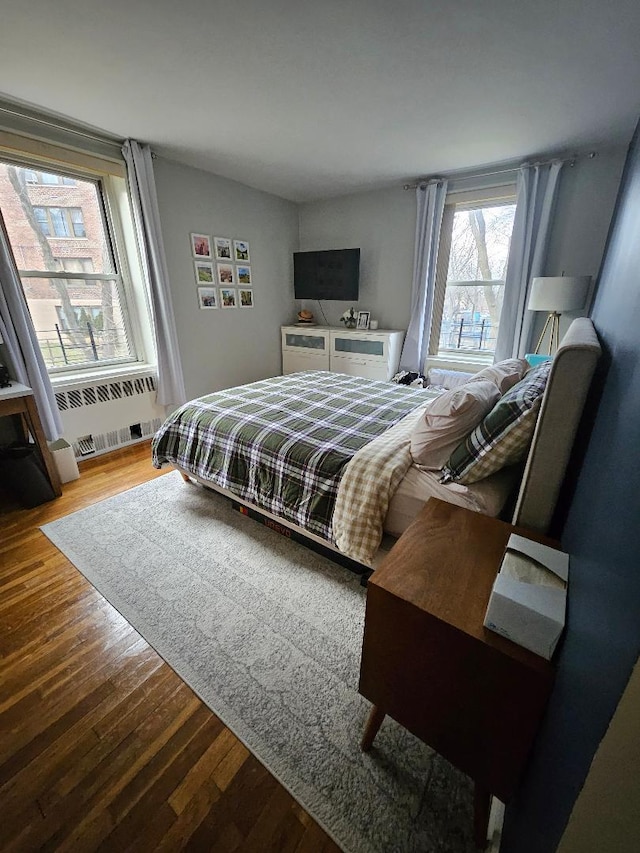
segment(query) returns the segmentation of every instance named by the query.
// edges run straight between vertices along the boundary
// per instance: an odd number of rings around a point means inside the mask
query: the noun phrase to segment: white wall
[[[409,320],[415,223],[415,193],[398,186],[300,206],[300,249],[304,250],[361,247],[361,283],[358,307],[372,311],[372,317],[379,319],[381,327],[406,329]],[[566,166],[563,171],[545,274],[590,275],[597,277],[626,154],[625,146],[602,151],[594,158],[580,157],[573,167]],[[348,303],[326,303],[327,320],[334,325]],[[308,302],[304,304],[317,314],[317,303]],[[544,322],[542,315],[535,325],[539,332]],[[563,332],[571,318],[563,318]]]
[[[280,325],[295,319],[292,280],[292,254],[298,244],[298,217],[296,204],[226,179],[158,157],[154,165],[161,219],[187,394],[190,398],[281,373]],[[198,306],[195,276],[189,236],[191,232],[249,240],[255,305],[254,309],[201,310]]]
[[[304,251],[340,248],[361,248],[360,295],[356,308],[371,311],[371,317],[379,321],[380,329],[406,329],[409,320],[415,229],[415,194],[398,187],[345,196],[329,200],[300,205],[300,250]],[[352,304],[343,302],[322,302],[330,325],[337,325],[340,315]],[[308,300],[301,304],[313,311],[322,323],[317,302]]]
[[[614,148],[601,150],[595,158],[580,157],[573,167],[566,165],[563,170],[546,264],[545,275],[592,275],[592,294],[594,289],[599,271],[627,152],[626,145]],[[536,340],[544,324],[545,317],[541,313],[536,319],[532,340]],[[567,314],[561,317],[560,330],[562,336],[572,319],[580,314]],[[581,315],[588,314],[591,304],[591,295],[585,311]]]

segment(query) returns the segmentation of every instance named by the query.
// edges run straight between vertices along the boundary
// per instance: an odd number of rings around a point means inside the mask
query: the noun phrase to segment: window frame
[[[510,182],[503,185],[475,190],[449,191],[446,198],[438,245],[434,294],[431,319],[427,360],[429,364],[462,368],[468,366],[474,369],[492,363],[494,359],[494,352],[466,349],[441,351],[439,346],[446,294],[449,263],[452,245],[454,216],[457,211],[512,204],[516,205],[516,182]],[[482,284],[489,283],[483,280]]]
[[[127,256],[132,241],[126,239],[121,215],[131,216],[129,227],[133,229],[133,219],[127,194],[126,211],[116,197],[117,193],[114,184],[114,175],[82,168],[67,162],[49,162],[35,155],[17,153],[0,147],[0,161],[20,168],[37,172],[45,171],[76,180],[93,182],[96,186],[102,226],[111,254],[114,270],[110,273],[58,271],[18,269],[19,278],[51,278],[87,282],[114,281],[117,289],[122,311],[123,322],[130,349],[129,358],[109,359],[46,368],[54,387],[78,380],[98,376],[107,377],[153,365],[145,356],[149,338],[143,331],[140,314],[141,300],[134,292],[132,272]],[[47,238],[53,240],[82,240],[86,237],[59,237],[51,233]],[[45,208],[49,205],[37,204],[34,208]],[[70,213],[68,218],[73,233],[73,224]],[[29,185],[41,186],[40,182]],[[143,302],[148,306],[146,295]],[[72,186],[61,183],[57,186]]]

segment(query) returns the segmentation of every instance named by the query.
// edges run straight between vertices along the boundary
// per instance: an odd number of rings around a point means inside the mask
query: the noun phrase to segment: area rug
[[[358,744],[371,706],[357,691],[366,594],[355,574],[235,511],[226,499],[199,486],[187,485],[176,471],[46,525],[41,529],[87,578],[111,602],[347,853],[470,853],[473,849],[473,783],[387,716],[370,753],[363,755]]]

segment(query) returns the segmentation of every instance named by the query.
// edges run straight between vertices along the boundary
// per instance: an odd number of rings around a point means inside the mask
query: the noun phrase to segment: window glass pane
[[[109,274],[116,272],[109,241],[105,227],[100,189],[98,181],[73,178],[74,184],[64,188],[28,183],[27,176],[31,170],[14,165],[0,162],[0,202],[18,268],[22,270],[45,270],[58,271],[64,269],[63,261],[66,256],[79,254],[69,245],[68,236],[83,237],[82,255],[91,258],[94,272]],[[62,232],[54,231],[51,213],[54,209],[62,212],[55,215],[64,219],[65,240],[59,243],[55,237],[62,236]],[[59,203],[64,196],[65,207]]]
[[[491,353],[495,348],[503,302],[504,284],[515,211],[515,202],[468,209],[457,209],[454,215],[444,305],[438,350],[444,352],[455,350],[470,350]]]
[[[86,233],[83,218],[82,210],[78,208],[71,208],[70,211],[71,219],[73,226],[74,235],[77,237],[86,237]]]
[[[116,282],[110,281],[36,278],[28,277],[21,280],[46,366],[50,369],[76,367],[107,361],[130,360],[132,351],[123,314],[123,308]]]
[[[99,181],[70,177],[67,184],[64,175],[58,175],[56,183],[39,180],[44,173],[0,161],[0,204],[19,271],[24,273],[37,271],[42,274],[21,276],[22,285],[47,367],[54,370],[91,366],[98,362],[134,360],[136,356],[129,335],[128,316],[121,283],[118,279],[105,220]],[[51,278],[47,273],[65,271],[86,274],[84,279]],[[115,277],[103,280],[92,278],[96,273]],[[36,183],[28,180],[35,172],[39,179]]]
[[[51,207],[48,211],[52,226],[54,235],[58,237],[67,237],[70,235],[68,226],[63,209]]]
[[[45,236],[50,235],[51,231],[46,209],[41,207],[34,207],[33,212],[36,222],[40,230]]]
[[[504,289],[503,285],[487,283],[470,286],[447,284],[446,296],[440,335],[439,350],[475,350],[488,353],[494,351],[502,306]],[[492,313],[488,309],[488,304],[492,304]]]
[[[54,184],[56,185],[60,183],[60,179],[59,176],[54,174],[45,172],[41,172],[40,175],[41,182],[44,184]]]

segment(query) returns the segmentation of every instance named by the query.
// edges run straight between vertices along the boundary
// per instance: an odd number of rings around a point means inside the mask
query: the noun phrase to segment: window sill
[[[75,388],[123,378],[138,378],[144,376],[152,375],[157,378],[157,365],[137,362],[133,362],[123,365],[112,365],[99,368],[84,369],[79,371],[66,372],[62,374],[50,374],[50,378],[54,391],[69,390]]]

